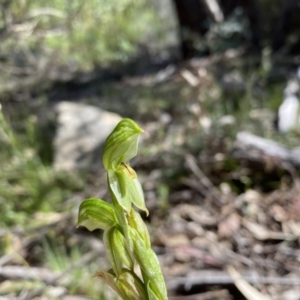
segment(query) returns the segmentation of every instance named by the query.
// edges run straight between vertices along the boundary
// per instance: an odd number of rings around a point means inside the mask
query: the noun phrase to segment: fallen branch
[[[272,300],[267,296],[262,294],[252,286],[245,280],[243,279],[233,266],[228,266],[228,271],[230,275],[234,281],[234,283],[241,293],[249,300],[258,300],[256,299],[265,300]]]
[[[224,300],[228,299],[232,299],[228,291],[229,290],[224,289],[223,290],[211,291],[197,294],[184,296],[179,296],[169,297],[170,300],[215,300],[220,299]]]
[[[174,278],[170,277],[167,278],[167,284],[168,290],[173,291],[177,290],[182,285],[186,291],[190,290],[192,287],[202,285],[223,285],[234,284],[234,280],[227,271],[208,270],[204,270],[193,273],[193,277],[178,277]],[[272,284],[282,285],[295,286],[300,285],[300,278],[278,277],[264,277],[254,272],[241,272],[241,278],[245,281],[254,285],[258,283],[271,285]]]
[[[198,180],[200,180],[195,183],[193,180],[189,179],[188,178],[183,180],[183,184],[184,183],[194,189],[197,190],[205,196],[213,195],[213,199],[215,203],[215,204],[220,205],[222,205],[221,204],[220,200],[221,196],[218,190],[209,179],[202,171],[199,167],[195,158],[195,157],[188,153],[185,157],[185,162],[187,166],[191,171],[197,178]]]
[[[279,164],[285,168],[282,163],[289,163],[296,167],[300,167],[300,148],[289,149],[277,142],[257,136],[247,132],[239,132],[236,137],[235,146],[233,152],[233,156],[240,159],[245,159],[251,161],[255,161],[265,163],[271,158],[274,165]]]

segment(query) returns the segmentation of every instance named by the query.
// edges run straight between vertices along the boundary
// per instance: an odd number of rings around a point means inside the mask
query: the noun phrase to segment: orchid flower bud
[[[103,240],[105,245],[108,252],[108,257],[111,263],[113,269],[118,277],[121,273],[123,265],[124,263],[128,268],[132,269],[133,267],[133,262],[130,255],[127,250],[125,243],[124,237],[120,231],[115,227],[113,227],[106,231],[105,231]]]
[[[142,271],[145,283],[149,285],[147,289],[152,291],[156,296],[159,300],[168,300],[166,287],[163,275],[162,274],[159,262],[157,257],[152,248],[147,246],[144,240],[140,238],[138,232],[134,229],[130,228],[130,231],[134,245],[134,256],[140,267]]]
[[[100,229],[105,230],[111,228],[117,224],[117,220],[114,209],[112,205],[100,199],[94,198],[85,199],[81,204],[79,208],[78,218],[78,222],[77,226],[85,226],[88,230],[92,231],[96,229]]]
[[[122,162],[128,163],[132,158],[136,156],[137,152],[138,144],[138,140],[139,136],[143,131],[135,122],[130,119],[122,119],[118,124],[113,131],[107,138],[104,146],[103,155],[103,165],[107,171],[111,170],[115,170],[119,167]]]

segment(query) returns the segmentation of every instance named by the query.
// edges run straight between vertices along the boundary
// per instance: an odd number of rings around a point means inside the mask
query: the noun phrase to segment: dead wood
[[[31,267],[18,266],[12,265],[14,266],[5,266],[0,268],[0,276],[4,279],[18,280],[39,281],[44,281],[42,282],[48,283],[52,282],[57,276],[54,272],[48,269]]]
[[[180,286],[184,286],[185,289],[188,290],[195,286],[204,285],[227,285],[234,284],[234,280],[227,271],[209,270],[203,270],[199,271],[193,272],[193,276],[189,277],[179,277],[173,278],[171,277],[167,278],[167,286],[170,291],[177,290]],[[262,276],[253,271],[246,271],[241,273],[241,278],[245,281],[254,285],[259,283],[271,285],[270,284],[286,285],[291,286],[296,286],[300,284],[300,278],[278,277]]]
[[[234,145],[233,155],[235,158],[242,159],[250,161],[258,162],[266,164],[268,162],[273,162],[273,165],[278,166],[285,168],[284,163],[288,163],[296,167],[300,166],[300,148],[289,149],[281,144],[269,139],[263,138],[253,134],[246,132],[239,132],[236,137],[235,146]]]
[[[179,296],[169,297],[170,300],[219,300],[217,299],[223,300],[227,300],[231,299],[231,297],[228,291],[229,290],[223,289],[221,290],[215,291],[211,291],[198,294],[183,296]]]

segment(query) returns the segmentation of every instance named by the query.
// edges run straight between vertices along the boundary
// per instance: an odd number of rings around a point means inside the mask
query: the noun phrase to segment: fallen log
[[[272,140],[266,139],[250,133],[246,132],[239,132],[237,135],[232,153],[233,157],[237,159],[242,159],[255,162],[264,163],[264,164],[272,162],[274,165],[283,167],[284,169],[288,168],[284,164],[289,164],[295,167],[300,167],[300,147],[289,149],[283,145]]]
[[[183,289],[186,291],[192,290],[191,289],[196,286],[207,285],[229,285],[234,284],[234,280],[230,274],[226,271],[212,270],[200,270],[202,271],[193,272],[193,276],[185,277],[167,277],[167,286],[169,291],[175,291],[179,289]],[[296,277],[288,277],[290,276],[282,277],[275,277],[265,276],[261,275],[254,271],[246,271],[241,273],[241,278],[245,281],[251,284],[255,285],[261,283],[268,285],[277,284],[277,285],[294,286],[300,286],[300,278]]]

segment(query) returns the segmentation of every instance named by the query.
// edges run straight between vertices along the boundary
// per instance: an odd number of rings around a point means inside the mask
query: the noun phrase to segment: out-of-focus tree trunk
[[[261,51],[261,42],[263,27],[262,29],[261,14],[261,8],[260,4],[258,0],[219,0],[224,14],[226,16],[230,15],[234,9],[238,7],[242,7],[248,19],[251,32],[251,43],[254,50]]]
[[[280,16],[279,17],[273,33],[273,37],[272,50],[276,51],[283,47],[289,34],[293,31],[298,31],[298,39],[300,39],[300,0],[285,0],[283,3]]]
[[[186,59],[194,56],[195,52],[192,35],[195,34],[202,36],[208,31],[209,27],[207,23],[207,13],[203,4],[200,0],[173,0],[175,5],[179,23],[179,32],[181,47],[181,52],[184,59]]]
[[[193,44],[193,35],[197,35],[203,37],[209,29],[211,22],[220,22],[233,11],[236,7],[240,6],[244,9],[245,13],[249,20],[250,27],[252,34],[252,45],[256,50],[260,50],[261,32],[260,8],[258,0],[213,0],[173,0],[176,10],[179,22],[180,29],[181,49],[182,55],[184,59],[194,56],[195,52]]]

